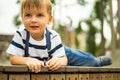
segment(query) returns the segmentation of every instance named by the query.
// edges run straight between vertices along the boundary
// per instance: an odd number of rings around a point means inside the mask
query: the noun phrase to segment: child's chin
[[[34,30],[30,33],[38,35],[43,33],[37,30]]]

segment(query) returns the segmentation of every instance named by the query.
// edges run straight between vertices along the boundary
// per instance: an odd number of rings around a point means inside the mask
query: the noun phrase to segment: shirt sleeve
[[[50,51],[53,57],[54,56],[61,57],[65,55],[65,50],[63,44],[62,46],[61,38],[57,32],[55,35],[51,37],[51,51]]]
[[[16,31],[16,32],[9,46],[8,45],[7,53],[10,54],[14,55],[23,56],[24,54],[24,46],[22,37],[20,33],[21,32]]]

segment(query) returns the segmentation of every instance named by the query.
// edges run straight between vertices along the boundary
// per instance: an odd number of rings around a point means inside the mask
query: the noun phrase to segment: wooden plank
[[[80,72],[84,72],[87,73],[85,72],[90,72],[90,69],[92,68],[88,67],[79,67],[78,70]]]
[[[108,78],[106,79],[110,80],[113,80],[113,73],[107,73]]]
[[[65,78],[65,74],[50,74],[50,80],[67,80]]]
[[[67,66],[66,69],[65,73],[66,72],[67,73],[66,76],[66,80],[78,80],[79,78],[79,76],[77,72],[79,71],[79,67],[77,66]]]
[[[120,73],[100,73],[100,80],[120,80]],[[98,73],[97,72],[97,74],[98,74]]]
[[[49,78],[49,74],[31,74],[31,80],[51,80]]]
[[[100,73],[100,80],[109,80],[108,77],[108,73]]]
[[[101,72],[100,69],[100,67],[82,67],[84,68],[79,68],[79,72],[80,72],[79,76],[79,80],[100,80],[100,74],[96,72]],[[83,73],[84,73],[84,74],[83,75]]]
[[[120,79],[117,79],[117,73],[112,73],[111,78],[111,80],[120,80]]]
[[[3,70],[3,66],[1,64],[0,66],[0,72],[4,71]]]
[[[62,66],[62,67],[54,71],[48,70],[48,72],[53,73],[58,73],[65,72],[66,71],[66,67],[64,66]]]
[[[28,74],[9,74],[9,80],[30,80],[30,75]]]
[[[75,73],[79,71],[79,67],[77,66],[67,66],[65,72],[70,72],[70,73],[74,72]]]
[[[66,74],[66,79],[64,80],[79,80],[79,75],[77,74]]]
[[[90,73],[89,76],[89,80],[100,80],[100,74],[98,73]]]
[[[118,79],[117,78],[117,74],[116,73],[104,73],[103,76],[105,74],[105,80],[120,80]]]
[[[0,73],[0,80],[8,80],[8,75],[6,74]]]
[[[29,71],[26,65],[11,65],[9,66],[4,66],[4,72],[18,72],[16,73],[21,72],[28,72]]]
[[[9,66],[0,66],[0,80],[8,80],[7,77],[9,77],[9,80],[116,80],[120,80],[120,69],[119,67],[115,68],[114,66],[114,68],[102,67],[88,67],[72,66],[64,66],[59,69],[55,71],[51,71],[47,69],[49,68],[45,67],[43,67],[41,72],[37,73],[38,74],[32,73],[31,73],[27,67],[28,66],[22,65],[11,65]],[[31,79],[30,78],[31,76]]]
[[[79,67],[79,80],[89,80],[89,77],[90,67]]]
[[[62,67],[57,70],[53,71],[50,70],[46,67],[42,67],[40,72],[44,72],[51,73],[55,73],[60,72],[58,73],[65,72],[66,67]],[[31,72],[30,69],[29,72]]]
[[[79,76],[79,80],[89,80],[89,73],[80,73]]]
[[[111,72],[116,72],[117,73],[118,72],[119,74],[120,70],[120,67],[112,67],[110,68],[105,68],[110,70],[108,71]]]
[[[100,67],[98,68],[99,71],[98,72],[109,72],[110,73],[110,72],[118,72],[118,73],[120,72],[120,67]],[[93,69],[95,69],[94,67]],[[97,72],[97,71],[96,72]]]
[[[89,70],[89,72],[100,72],[100,68],[101,69],[100,67],[90,67]],[[101,70],[102,71],[104,69]]]
[[[115,80],[120,80],[120,73],[116,73],[117,79]]]
[[[100,73],[100,80],[120,80],[119,75],[120,77],[120,75],[117,74],[120,74],[120,73]]]
[[[0,80],[9,80],[7,78],[7,74],[3,74],[3,69],[4,69],[2,65],[0,65]]]

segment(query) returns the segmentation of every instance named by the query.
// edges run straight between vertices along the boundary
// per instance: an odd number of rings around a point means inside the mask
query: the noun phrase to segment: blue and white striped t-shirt
[[[16,31],[16,32],[12,40],[12,41],[7,50],[7,53],[10,54],[20,56],[24,56],[25,54],[25,50],[24,52],[25,46],[27,31],[25,29],[21,31]],[[46,41],[46,37],[45,33],[46,35],[46,31],[45,29],[44,38],[40,41],[38,41],[34,40],[30,35],[29,44],[29,51],[28,49],[29,56],[34,57],[38,57],[42,58],[47,57],[49,56],[48,50],[46,46],[47,45]],[[52,56],[61,57],[65,55],[65,52],[64,47],[61,42],[61,39],[58,33],[51,29],[47,29],[51,34],[50,33],[51,46],[51,50],[50,48],[49,52],[52,53]]]

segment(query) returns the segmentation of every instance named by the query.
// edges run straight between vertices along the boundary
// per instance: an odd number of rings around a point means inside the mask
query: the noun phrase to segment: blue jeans
[[[84,52],[83,52],[79,50],[74,49],[64,46],[65,50],[68,60],[68,66],[91,66],[96,67],[101,66],[100,62],[101,61],[90,53]]]

